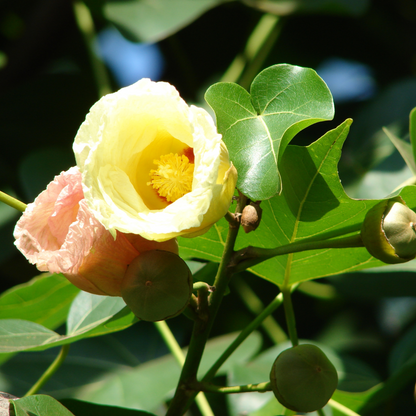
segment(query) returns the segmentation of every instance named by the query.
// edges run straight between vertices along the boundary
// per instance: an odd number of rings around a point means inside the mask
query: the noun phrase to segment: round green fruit
[[[189,302],[192,292],[192,275],[186,263],[177,255],[171,252],[159,250],[154,250],[142,253],[134,259],[128,267],[122,282],[121,289],[122,297],[131,310],[139,319],[153,322],[167,319],[178,315],[185,309]]]
[[[335,368],[320,348],[310,344],[301,344],[284,351],[279,355],[273,365],[270,376],[273,392],[280,403],[287,408],[299,412],[312,412],[320,409],[324,407],[332,396],[338,384],[338,376]]]

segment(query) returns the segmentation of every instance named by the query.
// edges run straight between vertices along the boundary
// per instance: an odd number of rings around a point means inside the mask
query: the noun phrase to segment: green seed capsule
[[[167,319],[178,315],[185,309],[189,302],[192,292],[192,275],[186,263],[177,255],[170,252],[159,250],[154,250],[142,253],[132,261],[127,270],[122,282],[121,293],[124,300],[131,310],[139,319],[153,322]]]
[[[338,376],[335,368],[320,348],[310,344],[301,344],[284,351],[279,355],[273,365],[270,376],[273,392],[280,403],[287,408],[299,412],[312,412],[320,409],[324,407],[332,396],[338,384]]]

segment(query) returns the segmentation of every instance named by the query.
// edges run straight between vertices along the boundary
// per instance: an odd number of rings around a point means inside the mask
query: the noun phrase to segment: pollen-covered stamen
[[[154,160],[154,162],[157,166],[157,169],[152,169],[150,172],[151,181],[146,184],[151,185],[156,190],[158,194],[169,202],[174,202],[192,190],[193,173],[194,169],[194,164],[190,162],[187,156],[170,153],[166,155],[161,156],[159,160]]]

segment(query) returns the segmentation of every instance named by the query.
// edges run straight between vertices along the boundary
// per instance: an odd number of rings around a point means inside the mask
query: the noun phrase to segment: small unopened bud
[[[338,384],[338,376],[335,368],[320,348],[311,344],[302,344],[283,351],[277,358],[273,365],[270,376],[272,389],[278,401],[287,408],[299,412],[312,412],[320,409],[324,407],[332,396]]]
[[[416,213],[406,206],[402,198],[397,197],[393,199],[382,201],[371,209],[367,214],[362,228],[361,235],[364,245],[372,256],[386,263],[391,264],[406,262],[416,257]]]
[[[185,309],[189,302],[192,292],[192,275],[186,263],[177,255],[170,252],[159,250],[151,250],[153,251],[144,252],[135,258],[128,267],[122,282],[121,289],[121,294],[127,305],[139,319],[153,322],[167,319],[178,315]]]
[[[259,203],[254,202],[250,202],[250,204],[245,206],[242,212],[241,220],[241,224],[245,232],[248,233],[255,230],[259,226],[261,219],[262,214],[262,210]]]

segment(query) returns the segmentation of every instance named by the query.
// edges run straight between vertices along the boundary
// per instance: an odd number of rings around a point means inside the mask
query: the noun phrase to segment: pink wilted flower
[[[72,167],[55,178],[40,195],[36,198],[34,202],[28,205],[24,213],[17,223],[14,232],[15,244],[25,257],[41,271],[64,274],[70,282],[84,291],[100,295],[121,296],[120,289],[121,282],[129,263],[142,252],[156,249],[169,251],[177,253],[178,249],[176,238],[162,243],[147,240],[138,235],[117,232],[115,239],[92,214],[85,201],[81,183],[82,175],[77,167]]]

